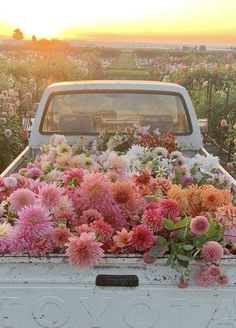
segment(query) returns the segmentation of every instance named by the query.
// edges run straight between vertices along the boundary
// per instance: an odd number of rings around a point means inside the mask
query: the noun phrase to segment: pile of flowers
[[[232,204],[231,180],[217,171],[218,159],[210,155],[206,157],[200,155],[190,158],[181,153],[172,132],[161,134],[157,131],[150,132],[147,128],[134,127],[122,134],[118,133],[109,139],[104,136],[87,142],[81,138],[72,147],[68,144],[64,136],[54,135],[49,144],[43,146],[39,155],[24,168],[8,177],[0,177],[0,254],[23,254],[34,256],[43,256],[47,254],[67,254],[70,264],[82,267],[93,267],[105,253],[118,254],[140,253],[146,263],[152,263],[167,254],[167,264],[181,273],[179,287],[187,287],[190,270],[190,261],[195,260],[199,263],[199,270],[194,277],[201,286],[227,283],[227,277],[221,270],[219,262],[225,252],[233,252],[236,232],[236,207]]]

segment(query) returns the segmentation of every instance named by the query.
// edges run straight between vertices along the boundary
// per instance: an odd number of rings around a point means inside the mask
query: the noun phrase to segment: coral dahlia
[[[91,232],[88,233],[84,232],[79,237],[77,236],[71,237],[70,236],[69,241],[66,245],[67,247],[66,254],[69,258],[69,262],[73,265],[75,265],[81,267],[91,267],[93,266],[100,260],[104,253],[103,249],[101,248],[102,244],[102,243],[98,242],[96,239],[95,233]]]

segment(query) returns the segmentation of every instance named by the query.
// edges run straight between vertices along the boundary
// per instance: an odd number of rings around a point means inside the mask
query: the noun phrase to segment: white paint
[[[64,256],[56,256],[37,258],[24,256],[20,257],[9,256],[0,258],[0,328],[127,328],[232,328],[236,327],[236,294],[235,290],[236,278],[235,271],[236,257],[223,258],[222,263],[222,270],[229,275],[229,284],[225,286],[219,286],[211,288],[201,288],[191,279],[189,288],[183,290],[176,287],[179,277],[177,273],[164,265],[165,259],[159,259],[158,264],[146,265],[139,256],[131,255],[126,257],[110,256],[102,259],[99,265],[92,269],[80,269],[70,266]],[[96,287],[95,282],[97,274],[134,274],[138,276],[140,282],[138,287],[131,288],[123,287]],[[193,272],[197,269],[192,265]]]

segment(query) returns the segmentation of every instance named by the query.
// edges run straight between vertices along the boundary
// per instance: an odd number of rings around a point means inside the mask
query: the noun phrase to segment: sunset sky
[[[52,0],[2,0],[0,8],[0,38],[11,38],[13,29],[20,28],[26,37],[30,39],[33,34],[39,38],[44,37],[50,38],[54,37],[66,39],[114,40],[133,41],[138,40],[142,41],[179,42],[236,44],[236,0],[137,0],[68,0],[64,1]]]

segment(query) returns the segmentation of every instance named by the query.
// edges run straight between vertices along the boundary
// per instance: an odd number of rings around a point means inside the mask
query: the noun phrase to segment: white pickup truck
[[[155,264],[146,264],[138,254],[126,256],[116,255],[106,255],[94,269],[80,269],[69,266],[66,257],[62,255],[53,255],[45,257],[5,256],[0,258],[0,328],[124,328],[236,328],[236,259],[231,255],[222,259],[223,270],[229,276],[229,283],[225,286],[220,286],[205,288],[197,286],[190,278],[190,286],[186,289],[180,289],[176,287],[179,277],[178,273],[164,265],[165,259],[159,259]],[[21,168],[29,157],[34,158],[43,144],[47,144],[51,135],[56,133],[65,135],[69,143],[74,143],[80,134],[88,138],[96,136],[101,129],[111,131],[122,125],[129,126],[135,122],[144,125],[150,125],[164,131],[172,128],[185,154],[192,156],[198,152],[204,152],[198,121],[190,98],[186,90],[181,86],[167,83],[134,81],[89,81],[87,82],[71,82],[54,84],[48,87],[42,97],[32,129],[29,145],[15,161],[1,175],[7,176]],[[219,170],[226,172],[219,165]],[[234,189],[236,182],[232,180]]]

